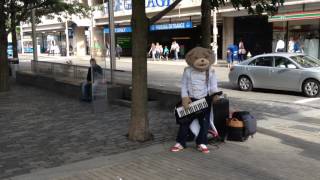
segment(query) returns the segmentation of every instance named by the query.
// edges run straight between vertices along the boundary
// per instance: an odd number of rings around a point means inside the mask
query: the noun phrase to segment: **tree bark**
[[[6,21],[6,17],[4,12],[5,7],[4,5],[5,1],[0,1],[0,92],[8,91],[9,89],[9,73],[8,68],[7,49],[7,38],[6,25],[5,27]]]
[[[201,15],[202,13],[201,22],[201,46],[205,48],[210,48],[211,40],[211,16],[210,1],[208,0],[202,0],[201,7]]]
[[[11,26],[12,40],[13,56],[13,58],[18,58],[18,54],[17,41],[16,23],[16,14],[14,11],[11,15]]]
[[[148,111],[148,106],[147,75],[147,44],[148,34],[149,20],[146,15],[145,8],[145,1],[137,0],[133,0],[132,3],[132,38],[133,42],[132,47],[132,55],[133,53],[132,62],[132,97],[131,116],[131,120],[129,126],[129,139],[135,141],[145,141],[150,140],[152,136],[149,130]]]

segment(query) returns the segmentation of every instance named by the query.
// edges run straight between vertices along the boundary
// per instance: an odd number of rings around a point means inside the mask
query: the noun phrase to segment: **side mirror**
[[[287,68],[292,69],[297,69],[297,67],[296,66],[292,64],[289,64],[288,63]]]

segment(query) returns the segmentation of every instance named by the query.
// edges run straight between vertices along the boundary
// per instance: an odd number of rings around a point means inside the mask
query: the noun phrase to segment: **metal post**
[[[215,7],[212,12],[213,16],[213,41],[212,48],[214,55],[214,64],[217,64],[218,63],[217,58],[217,47],[218,49],[217,42],[218,31],[217,24],[217,15]]]
[[[90,32],[90,57],[93,58],[93,28],[94,24],[93,23],[94,19],[93,16],[93,12],[91,12],[91,17]]]
[[[114,70],[116,66],[115,61],[115,54],[116,50],[115,43],[115,35],[114,18],[114,8],[113,10],[114,4],[114,0],[109,0],[108,8],[109,16],[109,27],[110,43],[110,64],[111,80],[111,84],[114,84],[114,80],[113,71]]]
[[[32,33],[33,49],[33,60],[37,61],[38,60],[37,47],[37,41],[36,32],[35,17],[35,9],[32,9],[32,13],[31,17],[32,21]]]

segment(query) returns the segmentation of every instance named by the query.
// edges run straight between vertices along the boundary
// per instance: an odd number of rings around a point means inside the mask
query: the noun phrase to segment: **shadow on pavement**
[[[261,133],[281,139],[283,144],[284,144],[304,150],[300,153],[300,154],[306,157],[308,157],[319,161],[320,159],[319,153],[320,145],[320,144],[311,142],[284,134],[271,130],[263,128],[259,128],[258,131]]]

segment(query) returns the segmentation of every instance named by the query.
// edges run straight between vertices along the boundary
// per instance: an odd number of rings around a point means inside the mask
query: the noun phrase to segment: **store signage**
[[[184,22],[177,23],[163,24],[158,24],[150,26],[150,30],[152,31],[163,30],[180,29],[189,29],[193,27],[192,22],[190,21],[186,21]]]
[[[173,23],[165,24],[161,24],[151,25],[150,27],[150,31],[166,30],[179,29],[188,29],[193,28],[193,25],[191,21],[184,21],[186,22]],[[132,28],[129,26],[125,26],[127,27],[119,27],[115,28],[115,33],[128,33],[132,32]],[[104,33],[109,33],[109,28],[104,27]]]
[[[125,26],[127,27],[119,27],[115,28],[115,33],[128,33],[132,32],[132,28],[129,26]],[[110,32],[109,28],[104,28],[104,33],[109,33]]]
[[[147,8],[151,8],[164,7],[168,7],[171,3],[174,0],[145,0],[146,9]],[[127,10],[131,10],[132,8],[132,0],[115,0],[114,9],[115,12]],[[107,2],[106,5],[107,6]],[[105,8],[107,9],[107,7]]]
[[[320,19],[320,11],[313,11],[309,12],[298,12],[285,14],[281,14],[269,17],[268,21],[271,22],[288,21],[298,20],[313,19]]]

